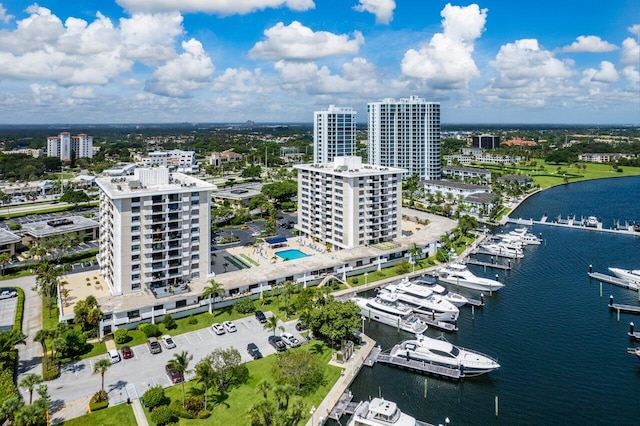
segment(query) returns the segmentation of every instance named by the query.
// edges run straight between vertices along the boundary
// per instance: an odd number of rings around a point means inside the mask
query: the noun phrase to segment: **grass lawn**
[[[250,378],[248,382],[238,387],[231,389],[223,400],[217,399],[218,394],[211,393],[210,400],[215,401],[211,418],[201,420],[180,419],[179,425],[206,425],[215,424],[238,425],[249,425],[249,420],[246,414],[252,405],[263,398],[256,388],[258,383],[264,379],[275,385],[271,372],[272,367],[277,359],[277,355],[272,355],[267,357],[247,363]],[[341,369],[327,364],[332,355],[331,349],[320,342],[312,341],[311,343],[294,350],[305,350],[315,353],[324,367],[325,384],[319,387],[314,393],[303,398],[306,407],[304,412],[309,413],[310,406],[318,406],[339,378]],[[171,400],[182,399],[182,390],[180,384],[164,390]],[[185,392],[188,396],[190,389],[201,389],[201,385],[193,381],[188,381],[185,386]],[[150,413],[145,408],[145,414],[151,425],[155,425],[150,419]],[[304,424],[311,415],[307,414],[307,418],[303,419],[299,424]]]
[[[127,404],[120,404],[118,405],[101,410],[64,422],[62,425],[67,426],[83,426],[87,425],[98,426],[110,426],[135,425],[136,421],[131,406]]]

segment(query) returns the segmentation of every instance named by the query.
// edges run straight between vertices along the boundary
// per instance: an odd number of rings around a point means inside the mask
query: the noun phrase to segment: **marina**
[[[629,225],[626,227],[620,227],[604,228],[602,222],[596,219],[597,222],[589,221],[589,218],[595,218],[592,216],[588,218],[575,219],[575,216],[564,219],[560,217],[551,222],[547,216],[542,216],[540,220],[516,218],[506,217],[508,218],[503,219],[503,223],[509,223],[528,226],[539,225],[560,227],[610,233],[622,235],[640,236],[640,230],[639,226]]]
[[[631,314],[640,315],[640,306],[634,305],[619,304],[613,303],[613,296],[610,296],[609,301],[609,309],[615,311],[619,313],[626,313]]]
[[[470,258],[465,259],[463,263],[473,265],[489,268],[504,270],[511,270],[511,261],[506,265],[501,263],[491,262],[485,262],[474,258],[468,257]]]
[[[596,272],[588,272],[588,276],[593,279],[606,283],[618,286],[624,288],[634,290],[638,290],[638,285],[634,283],[612,276]]]

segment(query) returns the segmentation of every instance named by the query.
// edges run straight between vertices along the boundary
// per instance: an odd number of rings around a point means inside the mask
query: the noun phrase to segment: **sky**
[[[355,108],[358,122],[367,122],[367,103],[387,98],[407,98],[413,95],[441,104],[442,123],[545,124],[640,124],[640,0],[486,0],[473,3],[417,0],[45,0],[40,3],[18,0],[0,0],[0,124],[198,123],[285,122],[312,122],[314,112],[332,105]]]

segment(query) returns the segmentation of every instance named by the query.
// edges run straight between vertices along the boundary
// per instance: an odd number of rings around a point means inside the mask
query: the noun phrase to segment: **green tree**
[[[81,331],[71,328],[62,333],[59,338],[56,339],[52,342],[56,344],[56,349],[61,357],[73,357],[83,352],[85,348],[87,337]]]
[[[291,385],[299,392],[303,394],[308,394],[312,392],[324,382],[324,374],[317,357],[307,351],[300,350],[294,351],[285,351],[277,358],[276,362],[272,368],[272,372],[278,384],[283,385]]]
[[[8,424],[14,424],[14,419],[16,414],[24,405],[24,403],[20,397],[17,396],[6,399],[0,406],[0,421],[8,422]]]
[[[208,285],[205,286],[202,293],[202,298],[209,298],[209,313],[214,317],[215,302],[214,298],[218,296],[224,291],[224,287],[213,279],[212,279],[207,282]]]
[[[74,204],[77,206],[78,204],[89,201],[89,197],[84,190],[68,190],[60,197],[59,201]]]
[[[285,181],[268,184],[263,186],[261,192],[268,197],[275,200],[278,203],[289,200],[293,197],[297,195],[298,188],[297,187],[297,182],[290,180],[285,180]]]
[[[168,361],[168,366],[175,372],[184,376],[188,371],[189,364],[193,358],[193,355],[190,355],[187,351],[183,351],[180,353],[176,353],[173,358]],[[182,390],[182,394],[183,406],[184,408],[185,396],[185,385],[184,380],[181,384]]]
[[[21,345],[26,344],[26,340],[27,336],[20,331],[14,328],[0,333],[0,362],[3,363],[10,359],[15,350],[15,347],[20,344]]]
[[[16,413],[14,422],[15,426],[43,426],[47,425],[46,414],[42,409],[42,408],[35,404],[31,405],[25,405]]]
[[[37,331],[33,339],[36,342],[40,343],[42,347],[43,357],[43,370],[47,371],[46,370],[48,366],[48,350],[46,345],[46,341],[52,337],[52,330],[42,329]]]
[[[228,348],[226,349],[217,349],[212,352],[209,357],[213,370],[215,373],[218,391],[223,392],[231,385],[240,383],[246,380],[248,372],[246,366],[241,363],[241,356],[238,350],[234,348]]]
[[[245,168],[242,172],[241,177],[245,178],[249,178],[252,180],[254,180],[261,177],[262,169],[260,165],[252,165]]]
[[[99,360],[94,364],[94,368],[93,372],[95,373],[99,373],[101,376],[101,390],[104,391],[104,376],[106,372],[111,365],[111,362],[107,359],[104,358]]]
[[[43,382],[42,376],[35,374],[27,374],[19,383],[20,387],[27,389],[29,393],[29,404],[33,403],[32,402],[32,398],[35,387]]]
[[[276,314],[271,315],[273,316],[268,317],[266,322],[264,325],[264,329],[271,331],[272,331],[274,336],[276,335],[276,332],[279,328],[279,330],[284,331],[285,330],[284,326],[279,325],[280,319]]]
[[[285,312],[286,318],[288,321],[289,317],[289,310],[291,297],[294,293],[296,289],[296,285],[292,282],[287,280],[284,284],[284,288],[283,295],[285,303]]]
[[[194,369],[196,381],[199,383],[203,384],[204,404],[203,409],[206,409],[208,405],[207,401],[209,389],[214,386],[216,379],[216,375],[214,370],[212,366],[210,357],[205,357],[200,361],[196,364]]]
[[[360,310],[354,302],[348,302],[344,303],[331,299],[324,303],[326,304],[320,309],[315,309],[310,312],[308,325],[315,336],[328,339],[333,344],[349,337],[352,332],[360,328]]]
[[[266,399],[268,398],[268,392],[272,387],[270,382],[265,379],[262,379],[257,385],[257,389],[260,393],[261,391],[262,396]]]
[[[5,269],[6,264],[11,260],[11,256],[6,252],[0,254],[0,264],[2,272],[2,275],[4,275]]]
[[[468,215],[464,215],[459,218],[458,224],[458,228],[463,236],[467,236],[468,232],[478,227],[478,223],[477,219]]]
[[[104,315],[98,306],[96,298],[91,295],[84,300],[78,301],[74,308],[74,322],[80,325],[83,331],[87,331],[96,327]]]

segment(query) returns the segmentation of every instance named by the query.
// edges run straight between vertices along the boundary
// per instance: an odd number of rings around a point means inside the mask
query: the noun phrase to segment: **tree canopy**
[[[265,185],[262,188],[262,193],[268,197],[275,200],[280,203],[289,200],[293,197],[297,195],[298,186],[296,182],[292,180],[286,180],[281,182],[277,182]]]

